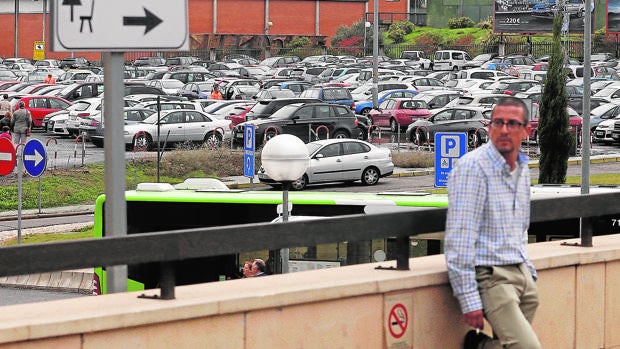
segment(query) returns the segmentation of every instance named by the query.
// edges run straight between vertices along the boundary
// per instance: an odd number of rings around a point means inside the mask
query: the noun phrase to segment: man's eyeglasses
[[[505,125],[506,125],[508,129],[513,130],[515,130],[525,125],[524,123],[516,121],[517,120],[511,120],[505,121],[501,119],[495,119],[490,121],[492,122],[490,123],[493,128],[500,129]]]

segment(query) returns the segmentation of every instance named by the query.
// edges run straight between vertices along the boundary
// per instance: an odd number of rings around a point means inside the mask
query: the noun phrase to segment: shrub
[[[421,35],[415,40],[416,45],[423,46],[437,46],[444,43],[444,39],[439,33],[435,33],[429,32]]]
[[[289,42],[287,46],[289,48],[296,48],[311,47],[313,44],[311,40],[307,37],[297,37]]]
[[[475,24],[471,18],[467,17],[461,17],[459,18],[450,18],[448,21],[448,25],[450,29],[465,28],[470,28],[475,26]]]
[[[387,35],[389,39],[390,39],[395,43],[400,43],[404,42],[404,39],[406,34],[404,30],[400,29],[394,29],[396,30],[392,30],[388,31]]]
[[[403,21],[398,21],[391,24],[388,30],[388,36],[390,32],[398,30],[402,30],[405,34],[405,35],[410,34],[414,31],[415,27],[413,23],[409,21],[405,20],[401,20]]]
[[[483,29],[493,29],[494,22],[493,21],[493,17],[490,16],[485,19],[481,21],[476,24],[476,27]]]

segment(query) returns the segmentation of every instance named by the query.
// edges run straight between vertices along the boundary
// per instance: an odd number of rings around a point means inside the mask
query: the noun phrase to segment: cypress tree
[[[546,81],[544,85],[539,112],[540,116],[538,129],[540,153],[540,162],[539,183],[556,184],[566,183],[567,163],[572,142],[569,127],[569,118],[567,110],[568,103],[565,85],[567,81],[565,71],[563,70],[564,56],[561,45],[562,13],[556,13],[553,24],[553,36],[552,53],[550,58]]]

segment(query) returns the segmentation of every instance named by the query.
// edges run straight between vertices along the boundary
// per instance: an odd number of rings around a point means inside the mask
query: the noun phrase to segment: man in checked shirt
[[[464,349],[520,348],[525,349],[539,349],[541,345],[531,325],[538,304],[537,277],[536,271],[529,259],[526,247],[528,240],[527,230],[530,217],[530,178],[527,158],[520,150],[520,144],[527,136],[531,127],[528,122],[528,109],[522,100],[514,97],[503,97],[493,110],[489,130],[490,142],[463,156],[448,176],[448,196],[449,200],[445,240],[445,256],[453,292],[460,304],[465,323],[474,328],[465,335]],[[492,338],[478,331],[483,329],[483,317],[490,323],[496,338]]]

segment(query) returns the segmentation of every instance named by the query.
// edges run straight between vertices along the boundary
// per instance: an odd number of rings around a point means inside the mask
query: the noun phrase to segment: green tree
[[[540,105],[540,118],[538,127],[540,152],[540,166],[539,183],[556,184],[565,183],[567,170],[569,153],[571,146],[571,136],[569,130],[569,117],[567,112],[566,75],[563,69],[564,55],[561,45],[561,34],[562,16],[559,14],[554,17],[553,28],[553,34],[552,53],[549,61],[549,65]]]

